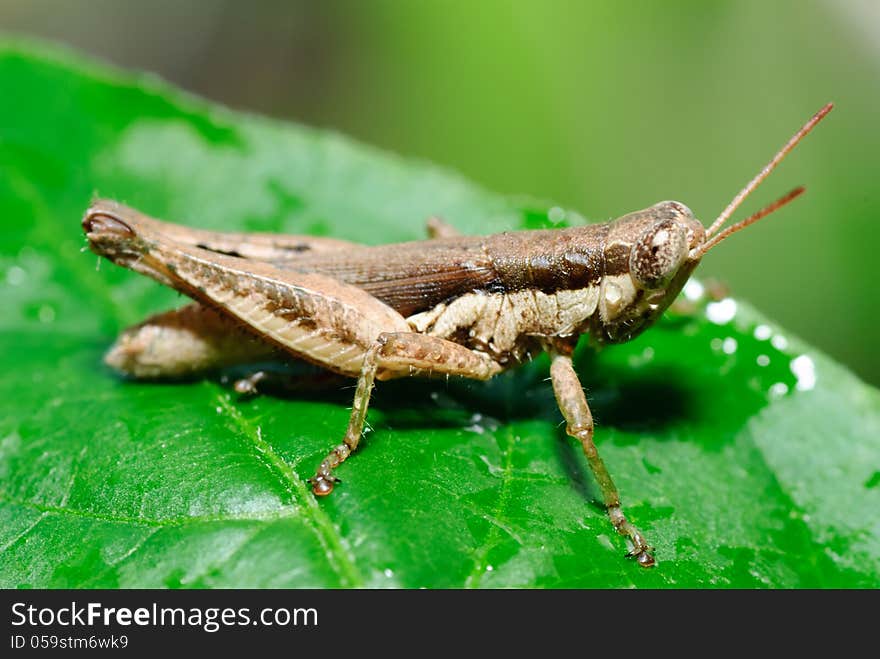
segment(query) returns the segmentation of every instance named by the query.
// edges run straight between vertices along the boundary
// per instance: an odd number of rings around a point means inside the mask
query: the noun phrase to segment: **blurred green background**
[[[381,147],[443,164],[496,191],[549,199],[601,221],[668,198],[683,201],[707,224],[796,128],[829,99],[836,103],[835,111],[748,203],[741,216],[802,183],[809,194],[773,218],[739,235],[707,257],[699,274],[723,280],[732,291],[846,364],[868,381],[880,384],[880,351],[873,346],[880,309],[875,282],[877,267],[880,80],[880,3],[873,0],[766,0],[649,2],[412,0],[241,3],[227,0],[129,2],[117,0],[0,0],[0,30],[61,41],[125,67],[152,71],[194,92],[229,105],[336,130]]]

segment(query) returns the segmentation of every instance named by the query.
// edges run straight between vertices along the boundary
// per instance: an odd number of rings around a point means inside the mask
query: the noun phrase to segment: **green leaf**
[[[339,473],[345,484],[318,502],[304,482],[345,428],[351,391],[241,401],[219,380],[169,384],[123,382],[101,365],[101,355],[121,328],[180,301],[158,284],[84,254],[80,219],[93,194],[119,199],[156,216],[197,226],[329,235],[371,243],[421,238],[425,217],[438,213],[471,234],[547,224],[549,205],[494,196],[443,170],[378,152],[337,135],[232,112],[186,95],[150,78],[124,75],[45,47],[8,43],[0,47],[0,84],[6,100],[0,110],[0,201],[4,234],[0,249],[3,299],[0,412],[0,587],[266,587],[303,586],[508,587],[878,586],[880,570],[880,394],[741,303],[696,301],[691,312],[672,314],[637,340],[596,354],[582,346],[577,363],[597,420],[597,445],[623,493],[625,509],[656,547],[659,566],[647,571],[624,559],[624,541],[613,533],[580,450],[564,437],[542,359],[487,383],[406,381],[379,384],[369,417],[373,430]]]

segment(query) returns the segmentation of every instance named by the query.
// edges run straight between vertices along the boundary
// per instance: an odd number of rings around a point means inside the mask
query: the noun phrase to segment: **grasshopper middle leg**
[[[580,441],[590,467],[599,485],[608,514],[613,525],[620,534],[628,537],[633,546],[629,554],[637,560],[640,565],[647,567],[654,565],[652,551],[641,532],[627,520],[622,510],[619,493],[593,441],[594,429],[593,419],[580,382],[573,367],[571,356],[554,352],[551,359],[551,378],[556,398],[567,424],[567,434]]]
[[[427,233],[430,239],[458,237],[462,234],[454,227],[438,216],[430,216],[426,222]]]
[[[322,496],[329,494],[339,480],[332,472],[340,464],[357,448],[362,432],[375,379],[386,379],[419,373],[446,375],[457,375],[473,379],[486,380],[503,370],[502,366],[486,355],[472,351],[456,343],[435,337],[415,333],[399,332],[387,332],[381,334],[365,355],[354,398],[350,418],[342,443],[332,449],[320,465],[315,476],[309,480],[315,495]]]

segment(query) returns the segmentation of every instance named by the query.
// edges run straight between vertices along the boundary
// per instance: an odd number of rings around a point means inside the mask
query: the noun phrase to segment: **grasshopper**
[[[832,107],[829,103],[811,118],[705,229],[686,205],[669,200],[605,223],[562,229],[507,232],[486,237],[461,236],[439,220],[429,220],[429,240],[366,247],[328,238],[266,234],[240,234],[195,230],[157,220],[108,199],[92,202],[82,222],[92,251],[192,297],[197,304],[156,316],[124,332],[105,358],[109,364],[134,377],[176,376],[222,365],[277,356],[305,360],[339,375],[358,378],[350,418],[341,443],[332,449],[309,481],[316,496],[328,495],[339,481],[333,471],[357,449],[375,381],[409,376],[452,375],[484,381],[545,351],[550,355],[550,380],[569,435],[580,442],[614,528],[630,542],[629,556],[645,567],[655,565],[653,550],[642,533],[625,517],[618,491],[594,443],[594,420],[572,361],[573,348],[584,333],[599,345],[627,342],[652,325],[676,297],[704,255],[723,240],[781,207],[805,191],[799,187],[751,216],[720,230],[737,208]],[[254,389],[259,376],[237,383],[240,392]]]

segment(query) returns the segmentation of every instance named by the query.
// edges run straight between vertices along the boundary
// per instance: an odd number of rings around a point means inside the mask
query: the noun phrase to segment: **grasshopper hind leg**
[[[376,343],[366,352],[353,401],[351,415],[342,443],[333,448],[321,463],[315,475],[308,481],[312,486],[313,493],[317,496],[326,496],[332,492],[336,483],[341,481],[331,472],[357,448],[362,432],[377,370],[377,354],[382,345]]]
[[[372,390],[376,379],[388,379],[418,374],[456,375],[473,379],[485,380],[503,370],[502,366],[484,354],[475,352],[451,341],[421,334],[404,332],[386,332],[381,334],[365,354],[354,397],[349,421],[342,443],[333,448],[320,465],[314,477],[309,479],[314,495],[325,496],[332,492],[336,483],[340,482],[333,472],[358,446],[365,421]]]
[[[196,377],[231,366],[275,360],[282,355],[279,350],[259,340],[233,319],[209,307],[194,302],[181,308],[154,315],[142,322],[123,331],[105,355],[104,362],[119,374],[130,378],[157,380]]]

